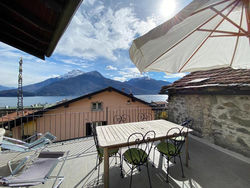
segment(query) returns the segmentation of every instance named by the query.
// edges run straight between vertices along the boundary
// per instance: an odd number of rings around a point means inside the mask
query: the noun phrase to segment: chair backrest
[[[167,150],[169,155],[172,156],[177,156],[181,151],[182,147],[185,142],[186,131],[184,131],[184,127],[180,129],[181,128],[176,127],[172,127],[167,133],[167,138],[169,138],[165,141],[167,141]],[[179,138],[177,139],[172,139],[174,138]]]
[[[152,148],[155,137],[155,132],[153,131],[149,131],[144,135],[141,133],[134,133],[130,135],[127,141],[128,143],[129,152],[130,160],[131,158],[133,164],[138,166],[144,164],[148,159],[148,157]]]
[[[96,126],[95,124],[91,124],[92,131],[94,139],[95,144],[98,154],[98,156],[102,156],[99,145],[98,138],[97,140]]]
[[[46,132],[44,135],[33,142],[28,144],[28,146],[30,149],[34,149],[42,147],[55,141],[56,139],[56,137],[49,132]]]
[[[47,132],[41,137],[44,137],[48,139],[52,142],[54,142],[55,141],[57,137],[50,133],[51,132]]]
[[[191,126],[193,122],[193,120],[191,119],[185,119],[187,120],[183,121],[181,125],[188,128],[191,128]]]

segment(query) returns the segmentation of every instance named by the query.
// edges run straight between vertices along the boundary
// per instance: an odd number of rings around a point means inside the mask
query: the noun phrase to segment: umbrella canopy
[[[141,72],[156,71],[171,73],[184,72],[190,72],[200,70],[206,70],[223,67],[242,68],[250,68],[250,0],[194,0],[174,17],[150,31],[146,34],[134,40],[130,50],[130,58]]]

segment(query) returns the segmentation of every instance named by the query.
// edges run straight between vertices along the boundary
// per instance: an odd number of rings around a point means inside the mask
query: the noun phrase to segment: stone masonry
[[[205,138],[210,141],[216,144],[242,154],[250,158],[250,95],[197,95],[193,94],[185,95],[177,94],[170,97],[168,107],[169,105],[169,120],[177,123],[181,123],[185,118],[191,118],[194,120],[192,128],[194,129],[193,134]]]

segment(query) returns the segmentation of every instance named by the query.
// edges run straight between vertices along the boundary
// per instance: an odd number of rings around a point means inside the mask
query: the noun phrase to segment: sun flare
[[[172,17],[175,11],[176,7],[176,0],[162,0],[162,2],[160,6],[160,14],[165,17],[168,18]]]

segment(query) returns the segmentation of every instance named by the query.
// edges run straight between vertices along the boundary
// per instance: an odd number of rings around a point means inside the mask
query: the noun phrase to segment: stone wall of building
[[[185,118],[191,118],[194,120],[193,124],[194,134],[200,137],[206,138],[208,140],[216,144],[229,149],[235,151],[244,155],[250,157],[250,95],[175,95],[170,97],[168,107],[169,105],[169,120],[177,123],[181,123]]]

